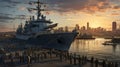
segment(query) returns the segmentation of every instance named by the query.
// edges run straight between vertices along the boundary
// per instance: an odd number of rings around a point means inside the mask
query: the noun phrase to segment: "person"
[[[95,63],[95,67],[98,67],[98,59],[96,57]]]
[[[78,61],[80,66],[81,64],[81,59],[80,54],[78,59],[80,59]]]
[[[4,56],[1,56],[0,59],[0,64],[4,64],[3,65],[5,64],[4,60]]]
[[[94,61],[94,57],[91,57],[91,63],[95,62]]]
[[[23,60],[22,56],[19,56],[20,62],[21,64],[23,61]]]
[[[118,67],[118,63],[116,61],[115,66],[116,67]]]
[[[93,63],[94,61],[94,57],[91,57],[90,63],[91,61],[91,67],[95,66],[94,65]]]
[[[27,56],[27,59],[28,67],[30,67],[30,63],[31,57],[29,56]]]
[[[104,67],[106,67],[106,63],[105,60],[103,60],[102,65]]]

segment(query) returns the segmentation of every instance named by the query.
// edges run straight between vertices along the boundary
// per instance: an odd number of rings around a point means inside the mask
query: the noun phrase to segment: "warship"
[[[37,16],[36,20],[34,16],[30,17],[30,20],[25,22],[24,26],[23,24],[18,25],[18,27],[16,31],[16,39],[27,44],[30,44],[27,46],[34,46],[42,48],[54,49],[61,50],[69,50],[69,49],[71,45],[71,44],[74,40],[77,35],[77,31],[76,33],[75,29],[72,31],[55,31],[54,28],[57,27],[58,23],[54,23],[51,21],[46,19],[46,16],[42,14],[43,13],[41,12],[46,10],[41,7],[44,4],[38,0],[39,1],[33,2],[37,4],[36,7],[37,8],[29,8],[28,11],[35,10],[37,11]]]

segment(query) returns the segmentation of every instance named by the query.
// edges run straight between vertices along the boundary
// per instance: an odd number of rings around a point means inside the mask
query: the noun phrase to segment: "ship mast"
[[[37,4],[36,8],[28,8],[28,11],[36,10],[37,12],[37,20],[39,20],[41,16],[41,11],[46,11],[43,9],[41,9],[41,4],[44,4],[39,1],[41,0],[36,1],[38,2],[32,2]]]
[[[40,18],[41,14],[41,8],[40,1],[38,0],[37,5],[38,5],[37,8],[38,11],[37,20]]]

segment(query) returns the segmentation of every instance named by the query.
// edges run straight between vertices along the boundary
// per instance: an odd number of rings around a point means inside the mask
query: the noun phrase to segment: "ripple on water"
[[[77,54],[86,55],[90,57],[93,56],[100,59],[106,59],[114,61],[120,61],[120,44],[116,46],[110,46],[112,45],[106,46],[102,45],[102,43],[104,43],[106,41],[110,41],[110,39],[96,39],[94,40],[75,40],[72,44],[69,51],[72,52],[76,52]]]

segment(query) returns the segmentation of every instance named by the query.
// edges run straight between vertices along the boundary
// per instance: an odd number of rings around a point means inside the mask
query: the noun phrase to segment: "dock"
[[[120,67],[120,62],[114,62],[106,60],[93,57],[90,57],[79,55],[75,53],[71,53],[67,51],[62,51],[51,49],[36,49],[30,48],[32,49],[28,49],[23,51],[18,51],[10,53],[8,54],[10,55],[4,56],[5,55],[1,56],[0,61],[0,67]]]

